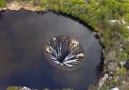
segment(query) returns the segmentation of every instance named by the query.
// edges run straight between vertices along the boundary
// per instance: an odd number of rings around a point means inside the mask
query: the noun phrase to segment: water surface
[[[57,89],[68,88],[66,87],[72,88],[75,90],[87,90],[90,84],[92,84],[96,81],[99,74],[99,70],[98,70],[100,62],[101,62],[101,47],[98,40],[95,38],[93,32],[90,31],[87,27],[82,25],[75,21],[60,15],[54,14],[56,13],[49,12],[42,14],[37,14],[36,12],[32,12],[23,10],[18,11],[12,11],[6,10],[8,11],[1,12],[0,15],[0,90],[4,90],[7,86],[15,85],[16,86],[26,86],[32,88],[36,88],[40,90],[44,88]],[[63,70],[53,65],[46,59],[49,59],[45,56],[44,51],[44,45],[50,40],[54,37],[58,36],[60,35],[68,36],[77,39],[78,40],[84,53],[84,57],[85,57],[81,66],[80,67],[73,70]]]

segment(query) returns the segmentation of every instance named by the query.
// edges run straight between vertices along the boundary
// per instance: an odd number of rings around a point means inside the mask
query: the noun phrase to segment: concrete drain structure
[[[76,39],[66,36],[61,35],[56,37],[55,37],[50,40],[45,47],[49,61],[62,67],[67,68],[73,68],[77,66],[79,66],[79,65],[82,61],[84,58],[84,54],[82,49],[79,43]]]

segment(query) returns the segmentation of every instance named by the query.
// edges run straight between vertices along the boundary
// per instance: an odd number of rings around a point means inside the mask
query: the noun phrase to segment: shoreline
[[[50,7],[44,5],[48,5],[46,4],[42,4],[45,6],[39,5],[35,5],[32,3],[27,1],[23,2],[13,1],[8,3],[7,3],[5,7],[4,8],[0,8],[0,11],[5,10],[13,10],[17,11],[21,9],[25,9],[26,10],[39,12],[41,11],[45,12],[49,10],[56,10],[54,11],[65,13],[79,19],[81,21],[87,22],[88,25],[91,26],[100,37],[99,38],[100,43],[103,48],[104,45],[102,52],[104,60],[103,66],[104,68],[102,77],[100,77],[96,85],[91,86],[89,90],[96,90],[97,87],[97,90],[104,90],[100,88],[105,88],[103,89],[108,90],[113,87],[112,86],[121,88],[121,87],[125,89],[129,85],[128,80],[129,82],[129,77],[127,76],[129,72],[128,71],[125,67],[125,64],[121,64],[121,63],[128,62],[128,51],[122,50],[127,47],[126,43],[127,45],[129,42],[129,38],[125,38],[124,36],[126,32],[119,35],[119,31],[121,30],[127,26],[128,25],[121,20],[121,19],[116,22],[113,21],[109,23],[108,21],[111,20],[107,18],[107,19],[106,23],[104,20],[99,23],[97,27],[96,25],[98,24],[94,24],[94,22],[89,20],[92,20],[91,17],[86,14],[85,13],[85,8],[83,13],[83,11],[78,14],[78,12],[76,9],[75,12],[69,11],[70,9],[69,7],[61,6],[59,5],[58,7],[58,3],[62,5],[62,3],[58,2],[57,3],[57,4],[50,4]],[[83,2],[83,0],[82,1],[80,5],[81,5],[85,7],[86,2]],[[118,26],[118,33],[115,28]],[[116,39],[118,39],[120,38],[121,41],[117,41]],[[79,9],[83,9],[81,6]],[[118,37],[118,38],[114,38],[115,36]],[[80,3],[79,0],[78,3]],[[97,13],[96,11],[95,15]],[[119,22],[121,23],[116,23]],[[93,5],[92,7],[94,7]],[[98,22],[97,20],[96,22]],[[128,34],[127,36],[129,36]],[[106,30],[103,30],[104,29]]]

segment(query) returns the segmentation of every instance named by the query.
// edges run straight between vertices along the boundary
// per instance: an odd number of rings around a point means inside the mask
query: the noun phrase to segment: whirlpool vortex
[[[61,35],[56,37],[55,37],[50,40],[47,44],[45,48],[45,50],[47,53],[47,55],[51,62],[52,61],[54,63],[63,67],[67,67],[69,68],[77,66],[81,63],[84,58],[84,54],[82,49],[79,43],[76,39],[66,36]]]

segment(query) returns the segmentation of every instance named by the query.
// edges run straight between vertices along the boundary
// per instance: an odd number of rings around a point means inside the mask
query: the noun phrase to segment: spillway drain
[[[67,67],[69,68],[78,66],[82,61],[84,58],[84,54],[82,49],[79,43],[76,39],[66,36],[63,36],[61,35],[53,38],[47,43],[46,48],[47,49],[45,49],[50,60],[51,61],[54,63],[63,67]]]

